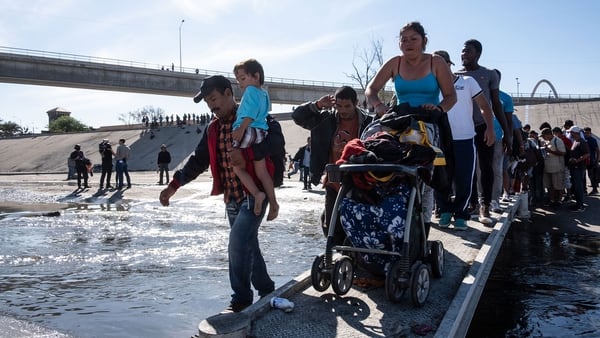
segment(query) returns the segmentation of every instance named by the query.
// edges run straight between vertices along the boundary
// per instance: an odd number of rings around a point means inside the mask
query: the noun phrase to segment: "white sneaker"
[[[501,200],[503,202],[510,202],[510,196],[506,193],[504,193]]]

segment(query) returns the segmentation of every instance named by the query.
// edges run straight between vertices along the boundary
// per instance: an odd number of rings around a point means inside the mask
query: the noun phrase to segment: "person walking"
[[[81,146],[78,144],[74,146],[74,151],[71,153],[70,158],[75,161],[78,188],[81,189],[82,187],[81,183],[83,178],[83,188],[91,188],[88,184],[88,171],[85,162],[86,159],[84,154],[81,150]]]
[[[455,159],[452,179],[454,190],[454,196],[452,200],[450,192],[435,191],[436,203],[440,210],[439,226],[445,228],[450,225],[452,217],[454,217],[454,230],[468,230],[467,222],[471,217],[467,210],[472,187],[473,177],[476,163],[474,142],[475,128],[472,117],[473,101],[480,107],[480,111],[486,124],[486,128],[484,136],[487,145],[493,145],[495,141],[495,133],[491,108],[482,94],[482,90],[474,79],[468,76],[453,75],[454,79],[454,85],[457,95],[457,103],[447,112],[453,139],[452,143]],[[441,56],[446,62],[449,69],[453,64],[447,51],[435,51],[434,55]]]
[[[503,131],[503,141],[505,149],[505,153],[511,153],[512,147],[512,129],[506,119],[499,96],[499,81],[497,73],[493,70],[477,64],[482,53],[482,45],[478,40],[470,39],[465,42],[461,52],[461,56],[463,68],[457,71],[457,75],[467,75],[473,77],[479,84],[487,100],[491,107],[496,118],[502,127]],[[478,196],[479,210],[479,220],[482,224],[489,225],[493,223],[490,213],[490,207],[494,182],[493,161],[494,147],[486,144],[484,137],[486,126],[481,116],[479,107],[473,106],[473,117],[476,131],[475,142],[477,153],[477,161],[478,165],[477,176],[477,194],[472,197]]]
[[[99,151],[101,155],[101,161],[102,171],[100,179],[100,184],[99,189],[103,189],[104,185],[105,177],[106,179],[106,188],[109,189],[113,188],[110,183],[113,167],[113,163],[112,163],[114,152],[110,143],[106,138],[99,146]]]
[[[451,72],[445,61],[442,57],[425,52],[428,39],[423,26],[418,22],[410,22],[400,29],[400,39],[399,46],[401,54],[388,59],[377,72],[366,88],[365,95],[370,105],[374,107],[375,113],[379,116],[386,112],[388,106],[379,98],[378,94],[389,80],[393,81],[397,105],[407,104],[411,107],[417,107],[430,112],[444,113],[450,110],[456,102],[456,92],[453,85],[453,80]],[[423,219],[429,228],[433,214],[434,196],[433,189],[426,184],[423,193]],[[431,135],[430,141],[434,147],[441,147],[439,140],[440,135],[437,123],[427,123],[428,134]]]
[[[296,107],[292,114],[293,121],[299,126],[310,131],[310,152],[309,161],[303,161],[311,167],[303,175],[309,175],[309,183],[316,186],[322,181],[326,189],[325,199],[325,207],[322,216],[322,225],[324,234],[327,238],[331,215],[339,187],[339,185],[327,182],[325,171],[326,165],[334,163],[339,159],[346,143],[351,140],[359,137],[373,118],[358,106],[358,99],[356,91],[348,86],[342,86],[332,95],[326,95],[315,101],[310,101]],[[338,219],[334,227],[334,244],[342,244],[346,236]]]
[[[130,154],[130,149],[125,143],[125,139],[120,139],[115,156],[116,181],[117,189],[122,190],[124,184],[123,180],[123,176],[125,176],[127,183],[127,188],[131,188],[131,182],[127,164]]]
[[[302,190],[312,190],[310,178],[310,167],[311,147],[310,145],[311,139],[309,136],[307,139],[307,144],[299,148],[299,149],[294,158],[298,160],[300,164],[301,181],[302,181],[304,186]]]
[[[160,194],[159,199],[162,206],[168,206],[170,199],[178,189],[195,179],[201,173],[210,168],[213,180],[211,195],[223,194],[226,212],[230,227],[228,250],[230,284],[233,292],[228,310],[234,312],[241,312],[253,303],[254,295],[251,285],[257,290],[260,297],[264,297],[274,291],[275,284],[268,274],[267,267],[261,252],[258,239],[258,230],[264,216],[267,200],[263,201],[262,211],[259,216],[254,213],[254,197],[246,192],[239,178],[235,175],[228,152],[232,147],[232,127],[238,107],[234,97],[231,82],[221,75],[214,75],[203,80],[199,93],[193,98],[195,102],[205,100],[209,108],[216,116],[209,124],[193,155],[188,159],[183,168],[175,172],[169,185]],[[252,148],[246,148],[241,150],[247,158],[246,169],[257,182],[259,180],[254,173],[252,160],[253,156]],[[266,157],[269,174],[273,175],[274,170],[270,157]]]
[[[158,184],[163,186],[163,175],[166,175],[166,184],[169,184],[169,165],[171,161],[171,156],[165,144],[160,145],[160,150],[158,154],[157,162],[159,173],[159,180]]]

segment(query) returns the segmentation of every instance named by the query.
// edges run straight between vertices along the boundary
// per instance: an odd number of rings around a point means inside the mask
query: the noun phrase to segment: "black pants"
[[[304,189],[306,190],[311,189],[310,170],[310,168],[309,167],[305,167],[303,166],[301,171],[302,179],[302,180],[304,184]]]
[[[477,161],[480,171],[480,177],[474,176],[473,193],[471,197],[471,204],[475,204],[478,198],[477,189],[478,189],[477,180],[481,182],[482,191],[479,192],[482,198],[484,205],[489,206],[491,201],[492,191],[494,180],[493,166],[492,166],[494,150],[494,146],[487,146],[484,141],[484,137],[486,126],[487,125],[483,124],[476,127],[475,143],[477,154]]]
[[[84,186],[88,186],[88,171],[85,165],[79,165],[76,167],[77,173],[77,179],[78,187],[81,187],[81,181],[83,177],[83,184]]]
[[[103,187],[105,178],[106,176],[106,187],[109,187],[112,173],[112,162],[110,163],[103,163],[102,166],[102,171],[100,181],[100,187]]]

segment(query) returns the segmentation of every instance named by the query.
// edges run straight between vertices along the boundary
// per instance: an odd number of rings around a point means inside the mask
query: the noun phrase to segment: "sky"
[[[400,28],[410,21],[421,21],[428,36],[427,52],[443,49],[448,51],[458,70],[461,66],[460,52],[465,41],[474,37],[484,45],[479,64],[502,71],[501,89],[509,93],[529,94],[541,79],[549,80],[560,94],[600,94],[600,19],[600,1],[590,0],[466,1],[342,0],[160,0],[97,1],[93,0],[0,0],[0,48],[15,48],[132,61],[152,66],[180,64],[185,68],[230,72],[236,63],[247,58],[256,58],[263,66],[267,77],[346,83],[352,83],[353,63],[361,64],[358,56],[365,50],[369,50],[373,41],[381,41],[385,60],[399,54],[398,39]],[[204,103],[196,104],[189,98],[16,84],[0,83],[0,119],[17,123],[36,132],[48,127],[47,111],[60,106],[72,112],[71,116],[91,127],[121,124],[119,117],[149,106],[175,114],[209,112]],[[536,93],[549,93],[551,87],[542,83]],[[289,107],[274,105],[273,111],[290,111]]]

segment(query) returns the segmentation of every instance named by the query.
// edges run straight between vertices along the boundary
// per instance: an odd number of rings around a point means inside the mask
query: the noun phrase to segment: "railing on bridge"
[[[229,78],[235,78],[234,74],[230,72],[225,72],[209,70],[197,68],[182,67],[180,71],[178,67],[173,66],[142,62],[123,60],[119,59],[88,56],[67,53],[63,53],[35,50],[0,46],[0,52],[23,55],[32,56],[46,57],[72,61],[79,61],[90,62],[121,66],[134,67],[156,70],[175,71],[179,72],[205,75],[222,75]],[[265,77],[265,81],[277,83],[299,85],[306,85],[324,87],[335,87],[348,86],[355,87],[357,84],[326,81],[305,80],[297,79],[274,77]]]

